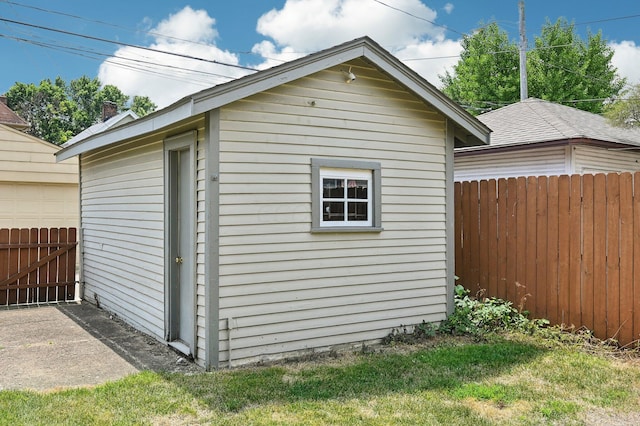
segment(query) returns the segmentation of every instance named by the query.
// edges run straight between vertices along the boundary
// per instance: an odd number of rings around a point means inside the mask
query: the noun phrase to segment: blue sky
[[[17,82],[36,83],[43,79],[60,76],[67,81],[86,75],[100,78],[103,83],[114,84],[130,95],[146,95],[163,107],[188,94],[246,74],[244,67],[263,69],[367,34],[434,84],[439,85],[438,76],[457,62],[462,34],[472,33],[480,24],[495,21],[516,40],[518,36],[518,0],[289,0],[129,1],[114,0],[99,2],[80,0],[0,0],[0,51],[3,57],[0,68],[0,94]],[[601,31],[615,51],[614,64],[631,83],[640,83],[640,2],[633,0],[526,0],[525,5],[527,37],[531,42],[547,18],[554,22],[560,16],[574,22],[579,33]],[[211,59],[219,64],[190,59],[185,56]],[[183,56],[164,55],[156,51],[170,51]],[[45,30],[42,26],[79,35]],[[97,39],[123,43],[119,45]],[[147,50],[132,48],[143,45]]]

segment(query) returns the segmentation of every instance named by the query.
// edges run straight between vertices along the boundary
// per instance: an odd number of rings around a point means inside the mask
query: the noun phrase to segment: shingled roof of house
[[[15,129],[20,130],[30,127],[28,123],[17,115],[16,113],[7,106],[6,97],[0,95],[0,124],[6,125]]]
[[[563,141],[579,139],[640,146],[640,128],[628,129],[614,126],[603,116],[563,105],[535,98],[530,98],[523,101],[518,102],[478,116],[480,121],[492,129],[490,145],[482,148],[488,148],[507,145],[517,145],[555,141]]]

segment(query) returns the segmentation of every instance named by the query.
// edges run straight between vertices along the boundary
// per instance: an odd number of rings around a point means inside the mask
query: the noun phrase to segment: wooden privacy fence
[[[455,183],[455,250],[456,274],[464,286],[473,291],[484,289],[487,296],[511,300],[516,306],[526,297],[524,308],[531,312],[531,317],[549,319],[552,323],[588,327],[599,338],[615,337],[623,345],[640,338],[640,173],[632,173],[515,178]]]
[[[76,233],[76,228],[8,229],[0,229],[0,306],[75,300]]]

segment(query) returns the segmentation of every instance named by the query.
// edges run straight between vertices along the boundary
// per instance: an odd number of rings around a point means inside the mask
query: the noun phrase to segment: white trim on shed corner
[[[490,129],[442,93],[438,89],[377,44],[371,38],[365,36],[320,52],[210,88],[183,98],[172,105],[143,118],[90,137],[60,151],[56,155],[58,161],[150,132],[158,130],[183,120],[260,92],[357,58],[364,58],[371,62],[450,119],[470,136],[477,145],[488,144]]]

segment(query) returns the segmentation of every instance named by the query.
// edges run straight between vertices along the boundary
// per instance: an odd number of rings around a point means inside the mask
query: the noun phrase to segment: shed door
[[[189,134],[167,142],[165,146],[167,181],[167,198],[168,258],[166,259],[168,275],[166,290],[166,298],[168,342],[177,349],[187,355],[193,355],[195,344],[195,249],[194,245],[195,217],[194,136]]]

